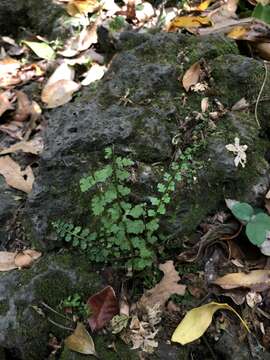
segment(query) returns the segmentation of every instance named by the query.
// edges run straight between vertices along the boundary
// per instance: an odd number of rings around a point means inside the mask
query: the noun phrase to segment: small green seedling
[[[243,224],[246,226],[246,234],[250,242],[255,245],[259,247],[267,240],[270,233],[270,217],[265,213],[261,211],[256,211],[251,205],[233,200],[227,199],[226,203],[228,207],[236,218]]]

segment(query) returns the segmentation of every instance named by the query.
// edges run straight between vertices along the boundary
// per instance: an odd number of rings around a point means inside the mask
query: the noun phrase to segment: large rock
[[[24,219],[29,237],[34,244],[44,249],[51,249],[61,245],[52,229],[51,222],[60,219],[85,224],[89,221],[89,198],[79,192],[79,178],[95,169],[102,160],[104,147],[114,143],[117,152],[128,154],[137,161],[140,167],[150,169],[145,177],[138,173],[138,178],[143,179],[140,194],[146,200],[149,195],[153,193],[153,180],[157,179],[153,174],[151,164],[158,162],[166,166],[175,151],[171,140],[176,134],[180,140],[180,148],[202,146],[193,159],[198,161],[201,169],[196,173],[197,181],[194,185],[184,184],[179,186],[173,208],[164,224],[169,234],[175,237],[191,233],[205,216],[224,204],[224,196],[258,203],[269,185],[268,164],[264,159],[267,143],[258,137],[258,130],[253,112],[249,111],[236,113],[228,112],[214,123],[206,115],[202,121],[196,117],[201,110],[201,99],[208,96],[211,111],[217,110],[216,99],[229,108],[244,95],[248,101],[254,101],[254,94],[250,99],[247,89],[248,78],[253,94],[258,93],[261,85],[261,77],[251,75],[262,71],[262,64],[258,61],[237,55],[237,49],[234,43],[226,38],[215,36],[200,38],[170,33],[157,35],[124,33],[118,47],[121,51],[113,60],[109,70],[97,87],[87,88],[72,102],[64,106],[48,112],[48,126],[45,142],[45,151],[41,158],[34,188],[27,201]],[[186,96],[179,80],[187,69],[196,61],[203,59],[208,70],[208,89],[201,93],[191,92]],[[241,143],[249,146],[247,156],[248,160],[246,168],[234,167],[234,156],[225,149],[226,144],[233,143],[236,136],[240,137]],[[237,77],[243,80],[237,84]]]

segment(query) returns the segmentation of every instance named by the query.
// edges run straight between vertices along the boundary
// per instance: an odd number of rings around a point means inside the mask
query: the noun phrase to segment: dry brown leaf
[[[2,116],[4,112],[8,111],[6,110],[11,110],[13,109],[12,102],[14,95],[14,94],[7,90],[1,93],[0,94],[0,116]]]
[[[97,356],[95,349],[95,346],[92,338],[82,323],[78,322],[75,330],[74,333],[65,339],[65,344],[67,348],[73,351],[87,355],[92,355]]]
[[[24,125],[21,122],[11,121],[10,122],[6,124],[0,125],[0,131],[7,134],[14,139],[23,140]]]
[[[209,99],[206,97],[202,99],[201,102],[201,109],[202,113],[204,113],[208,110],[209,106]]]
[[[0,155],[4,155],[20,151],[27,153],[31,153],[35,155],[39,155],[43,150],[43,145],[44,147],[43,141],[41,137],[36,137],[31,140],[27,141],[22,141],[0,151]]]
[[[197,62],[193,64],[185,73],[182,80],[182,84],[184,88],[187,92],[190,90],[191,86],[195,85],[199,82],[201,70],[200,62]]]
[[[12,187],[19,190],[29,193],[32,191],[32,188],[34,180],[34,175],[32,170],[30,166],[27,166],[25,170],[21,170],[20,166],[9,156],[8,155],[6,156],[0,157],[0,173],[5,179],[7,184]]]
[[[17,268],[17,267],[14,262],[16,254],[11,252],[1,251],[0,254],[0,271],[9,271]]]
[[[167,30],[170,31],[174,31],[175,29],[182,28],[197,28],[203,26],[211,26],[212,24],[211,20],[209,17],[205,16],[178,16],[175,18],[170,22]]]
[[[146,291],[145,293],[141,298],[138,303],[138,307],[142,307],[146,309],[151,308],[158,304],[162,307],[164,306],[166,302],[172,294],[184,295],[186,287],[185,285],[178,284],[180,277],[175,269],[173,262],[170,260],[163,264],[159,265],[159,269],[164,273],[164,277],[162,279],[155,287],[150,290]]]
[[[10,57],[3,58],[5,59],[0,60],[0,87],[5,87],[18,84],[21,80],[18,76],[18,72],[21,66],[20,62]]]
[[[270,43],[268,42],[262,42],[260,43],[255,43],[254,46],[256,50],[261,58],[269,61],[270,59]]]
[[[64,50],[57,52],[61,55],[65,57],[72,57],[83,51],[87,50],[93,44],[97,42],[97,22],[94,22],[96,23],[90,25],[82,30],[80,34],[77,36],[70,39],[65,46]]]
[[[19,253],[15,252],[8,252],[4,251],[0,252],[0,271],[9,271],[18,268],[30,267],[34,261],[38,259],[42,254],[39,252],[31,249],[27,249]]]
[[[213,283],[220,286],[224,289],[232,289],[242,287],[251,289],[255,291],[262,291],[270,287],[270,270],[254,270],[247,273],[240,272],[238,273],[231,273],[226,275],[222,277],[217,278]]]
[[[72,80],[60,80],[50,85],[46,85],[43,90],[41,96],[42,101],[47,104],[48,109],[49,108],[53,108],[58,107],[65,104],[69,102],[72,98],[73,93],[79,90],[80,88],[80,84],[78,84]]]
[[[249,107],[250,105],[245,98],[242,98],[234,104],[231,109],[233,111],[240,111],[245,109]]]
[[[26,120],[30,116],[32,108],[31,106],[31,102],[28,98],[28,97],[24,92],[20,91],[16,91],[17,101],[17,108],[13,117],[14,120],[17,121],[22,122]]]
[[[17,268],[27,268],[31,266],[34,261],[41,257],[42,254],[39,252],[31,249],[27,249],[15,255],[14,262]]]

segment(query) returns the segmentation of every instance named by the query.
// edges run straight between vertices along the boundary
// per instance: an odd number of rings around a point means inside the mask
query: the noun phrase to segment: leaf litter
[[[169,9],[165,7],[156,9],[148,2],[127,1],[120,7],[112,1],[101,2],[94,0],[57,0],[65,6],[68,14],[82,24],[80,32],[70,38],[60,49],[41,37],[26,39],[19,46],[12,38],[1,37],[0,84],[2,90],[0,97],[0,115],[3,121],[0,126],[0,130],[19,142],[0,149],[1,176],[4,176],[8,185],[29,193],[33,187],[34,176],[30,166],[22,168],[8,155],[19,151],[32,154],[36,156],[42,152],[43,144],[40,134],[36,134],[42,111],[38,103],[30,99],[20,90],[13,89],[30,81],[37,81],[42,85],[41,99],[46,108],[59,107],[72,100],[73,96],[82,86],[86,86],[102,78],[107,68],[102,54],[98,53],[97,26],[121,15],[125,25],[135,28],[156,26],[166,31],[178,31],[182,29],[193,34],[202,35],[212,33],[222,33],[233,39],[244,41],[250,46],[263,58],[269,59],[269,24],[259,19],[265,15],[257,13],[258,18],[239,19],[236,11],[238,7],[237,2],[232,0],[225,3],[216,3],[210,0],[184,5],[184,13],[176,7]],[[163,279],[150,290],[146,290],[140,299],[130,306],[126,303],[123,315],[114,290],[109,286],[89,298],[88,305],[93,312],[89,319],[90,328],[95,331],[111,327],[113,332],[135,348],[150,353],[154,351],[158,345],[157,335],[160,323],[171,297],[176,294],[184,297],[191,294],[195,298],[201,296],[192,282],[196,282],[196,276],[205,277],[204,272],[194,273],[194,277],[186,275],[180,277],[172,261],[168,261],[158,267],[165,273]],[[263,291],[268,288],[268,270],[259,265],[253,269],[243,254],[240,260],[240,248],[237,242],[240,233],[239,224],[229,223],[216,226],[211,226],[194,248],[183,252],[178,257],[178,262],[208,261],[208,250],[222,243],[222,248],[228,252],[228,260],[231,267],[228,274],[220,276],[219,269],[214,269],[212,281],[207,284],[209,293],[217,294],[210,286],[215,286],[225,296],[236,299],[240,290],[245,292],[237,297],[251,308],[256,309],[263,299]],[[188,343],[200,337],[207,329],[213,318],[213,314],[218,310],[229,310],[239,316],[234,309],[227,304],[211,302],[189,311],[172,338],[181,343]],[[83,353],[96,355],[93,340],[83,324],[78,322],[74,333],[65,340],[65,344],[69,349]],[[183,88],[187,91],[203,92],[208,89],[204,79],[204,66],[198,62],[188,68],[182,80]],[[10,267],[25,267],[33,257],[26,252],[15,255],[9,254],[6,261]],[[237,164],[244,165],[246,161],[244,145],[235,142],[226,149],[233,152],[237,159]],[[201,100],[201,112],[206,113],[215,120],[220,116],[209,110],[211,106],[207,97]],[[233,106],[232,111],[243,111],[250,106],[244,99]],[[195,312],[200,320],[203,313],[203,324],[196,322],[192,328],[197,328],[197,333],[191,334],[190,325]],[[34,62],[18,60],[24,53],[34,57]],[[83,66],[84,72],[78,71],[77,65]],[[179,315],[181,307],[173,305]],[[44,58],[46,63],[35,60]],[[187,278],[192,283],[186,285]],[[94,20],[88,20],[92,14]],[[266,209],[270,207],[266,200]],[[269,255],[269,250],[265,249],[265,253]],[[238,268],[237,273],[231,270]],[[47,78],[52,69],[52,75]],[[264,244],[268,246],[267,240]]]

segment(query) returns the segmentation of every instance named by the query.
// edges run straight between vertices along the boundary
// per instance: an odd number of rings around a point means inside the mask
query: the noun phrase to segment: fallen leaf
[[[5,179],[8,185],[19,190],[29,193],[32,191],[32,188],[34,180],[34,175],[32,170],[30,166],[26,166],[25,170],[21,170],[20,166],[9,156],[8,155],[6,156],[0,157],[0,173]]]
[[[243,26],[235,26],[228,34],[227,32],[227,36],[232,39],[237,40],[241,40],[246,39],[246,35],[248,32],[248,28],[247,28]]]
[[[248,293],[247,292],[246,299],[247,303],[250,308],[253,308],[258,304],[262,302],[262,296],[260,294],[253,291],[252,291]]]
[[[7,110],[11,110],[13,109],[12,102],[14,95],[14,94],[7,90],[8,91],[1,92],[0,95],[0,116],[2,116]]]
[[[85,76],[84,80],[80,83],[84,86],[86,86],[96,81],[101,79],[106,71],[106,66],[102,66],[98,64],[93,64],[86,74],[83,75]]]
[[[31,153],[35,155],[39,155],[43,150],[43,145],[44,147],[43,141],[41,137],[37,137],[33,139],[28,141],[22,141],[0,151],[0,155],[4,155],[20,151],[27,153]]]
[[[97,357],[97,353],[96,352],[94,343],[92,338],[82,323],[78,322],[75,330],[74,333],[65,339],[65,346],[69,349],[73,351],[87,355],[93,355]]]
[[[3,251],[0,251],[0,271],[9,271],[17,268],[14,261],[15,259],[16,253]]]
[[[111,286],[104,287],[104,289],[90,297],[87,302],[87,304],[90,308],[91,312],[93,313],[88,320],[92,331],[98,330],[103,328],[113,317],[119,313],[119,308],[115,293]]]
[[[232,289],[240,287],[248,288],[252,289],[256,291],[261,291],[270,287],[270,270],[254,270],[247,273],[241,272],[235,273],[231,273],[224,276],[218,278],[213,281],[214,284],[218,285],[224,289]]]
[[[42,254],[40,252],[33,250],[29,249],[18,253],[15,257],[14,260],[15,265],[20,269],[23,268],[27,268],[31,266],[34,261],[41,257]]]
[[[101,6],[100,2],[97,0],[70,0],[67,6],[67,11],[70,16],[75,16],[79,14],[83,14],[92,13],[99,9]]]
[[[182,84],[184,88],[187,92],[190,90],[191,86],[195,85],[199,82],[201,70],[200,62],[197,62],[193,64],[185,73],[182,80]]]
[[[66,57],[73,57],[79,53],[88,49],[93,44],[97,42],[97,26],[96,21],[95,23],[88,26],[81,31],[80,34],[70,39],[66,44],[63,50],[59,51],[58,53],[63,56]]]
[[[231,109],[233,111],[240,111],[245,109],[249,107],[250,105],[245,98],[242,98],[234,104]]]
[[[42,101],[47,104],[48,109],[49,108],[53,108],[58,107],[65,104],[69,102],[72,98],[73,93],[79,90],[81,85],[71,80],[60,80],[50,85],[45,86],[42,92],[41,97]]]
[[[27,249],[19,253],[15,252],[11,252],[1,251],[0,254],[0,271],[8,271],[19,268],[30,267],[34,261],[38,259],[42,254],[39,252],[31,249]]]
[[[21,122],[11,121],[10,122],[6,124],[0,125],[0,131],[1,131],[7,134],[14,139],[23,140],[24,125]]]
[[[27,41],[23,40],[22,43],[26,45],[40,58],[48,60],[53,60],[55,57],[55,53],[53,49],[46,43],[44,42],[39,42]]]
[[[182,345],[192,342],[200,338],[205,332],[211,323],[214,313],[218,310],[229,310],[233,312],[240,320],[246,329],[250,331],[246,323],[234,309],[225,303],[220,303],[213,302],[206,304],[188,311],[184,318],[178,326],[174,332],[171,341],[179,343]]]
[[[165,304],[172,294],[184,295],[186,287],[185,285],[177,284],[180,279],[179,275],[174,266],[173,261],[169,260],[163,264],[159,265],[159,269],[165,274],[162,279],[155,287],[150,290],[146,291],[141,298],[137,303],[138,307],[143,307],[144,309],[151,308],[158,304],[162,307],[166,305]]]
[[[4,88],[10,86],[15,85],[21,82],[21,80],[19,76],[18,77],[18,72],[21,66],[20,62],[10,57],[5,57],[4,59],[0,60],[0,87]]]
[[[266,42],[262,42],[260,43],[256,43],[253,45],[260,57],[264,59],[269,61],[270,59],[270,43]]]
[[[211,26],[212,22],[210,18],[206,16],[179,16],[175,18],[170,22],[168,27],[168,31],[172,31],[178,28],[195,28],[203,26]]]
[[[24,92],[20,91],[16,91],[17,101],[17,108],[13,117],[13,120],[21,122],[25,121],[30,116],[32,108],[31,107],[31,102],[28,98],[28,97]]]
[[[209,106],[209,100],[206,96],[206,98],[203,98],[201,101],[201,109],[202,113],[204,113],[208,110]]]
[[[57,67],[53,73],[49,78],[45,86],[45,87],[53,84],[60,80],[73,80],[75,75],[75,72],[73,68],[64,62]]]

